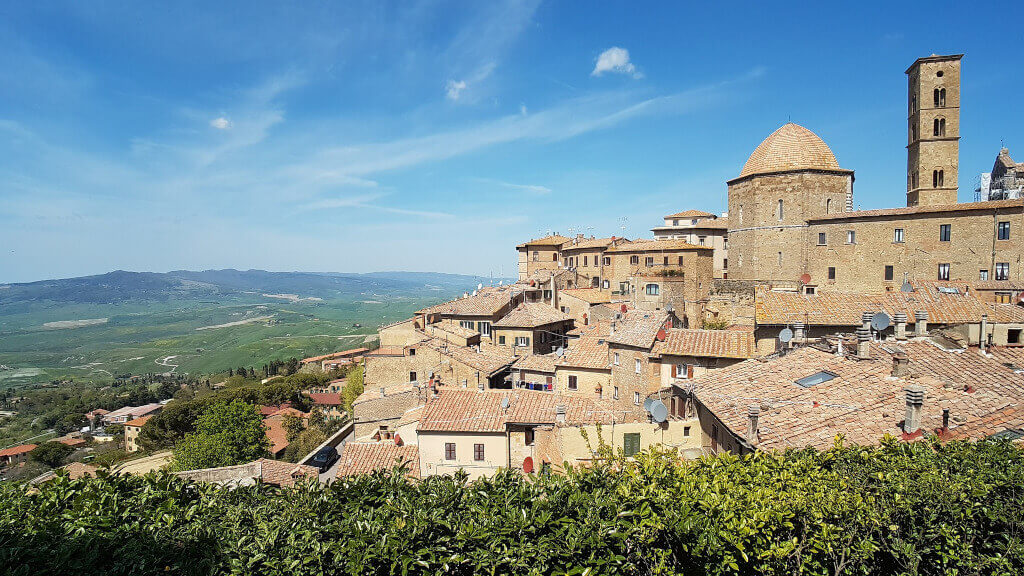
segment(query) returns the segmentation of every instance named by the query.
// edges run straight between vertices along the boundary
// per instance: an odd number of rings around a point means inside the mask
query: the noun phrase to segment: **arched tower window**
[[[945,107],[946,105],[946,91],[943,87],[939,91],[939,107]]]
[[[937,87],[933,92],[933,101],[934,107],[939,107],[940,105],[940,91]]]
[[[939,169],[938,174],[938,183],[939,187],[945,186],[944,185],[944,170]]]
[[[940,170],[933,170],[933,188],[938,188],[944,186],[944,170],[938,169]]]
[[[831,207],[832,201],[829,197],[829,199],[826,199],[826,214],[830,214],[831,212]]]
[[[784,203],[782,199],[778,199],[778,210],[777,212],[778,216],[778,220],[781,221],[783,220],[784,212]]]
[[[933,136],[945,136],[945,118],[936,118],[933,122]]]

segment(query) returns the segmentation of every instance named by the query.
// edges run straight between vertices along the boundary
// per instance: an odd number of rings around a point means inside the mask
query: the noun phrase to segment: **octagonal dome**
[[[749,157],[740,174],[740,178],[752,175],[782,172],[806,169],[821,170],[842,170],[832,152],[822,139],[810,130],[794,123],[787,123],[779,128],[761,142]]]

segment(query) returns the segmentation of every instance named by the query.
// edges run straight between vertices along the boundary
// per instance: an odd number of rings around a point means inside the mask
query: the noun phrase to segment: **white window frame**
[[[640,405],[641,401],[640,400],[641,396],[639,392],[635,390],[634,395],[634,404],[636,405]]]
[[[660,290],[660,286],[658,284],[650,283],[645,286],[645,291],[646,295],[655,296],[659,295]]]
[[[894,236],[893,243],[905,243],[905,232],[904,228],[894,228]]]
[[[618,352],[613,353],[613,364],[617,366],[620,365],[620,357]]]
[[[856,232],[853,230],[847,230],[847,239],[846,243],[849,244],[856,244]]]
[[[641,374],[642,370],[642,363],[640,359],[639,358],[635,358],[635,373],[637,374]]]
[[[1006,262],[1002,262],[1000,263],[996,263],[995,270],[995,281],[1005,280],[1009,280],[1010,272],[1010,264]]]
[[[517,347],[523,347],[521,348],[529,347],[530,343],[530,338],[526,336],[516,336],[513,344]]]

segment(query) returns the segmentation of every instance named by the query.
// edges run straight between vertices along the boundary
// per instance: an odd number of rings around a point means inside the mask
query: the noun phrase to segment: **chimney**
[[[758,443],[759,421],[759,414],[760,410],[757,405],[750,405],[748,408],[748,426],[747,428],[746,439],[749,444],[754,445]]]
[[[379,390],[380,398],[384,398],[386,395],[385,387],[380,387]]]
[[[561,404],[556,406],[556,415],[555,420],[556,424],[564,424],[566,421],[566,417],[567,407]]]
[[[923,400],[925,392],[921,386],[913,385],[905,389],[906,395],[906,413],[904,425],[904,433],[908,435],[916,434],[920,430]]]
[[[799,342],[803,343],[806,339],[805,324],[801,322],[795,322],[793,325],[794,336],[793,341],[794,343]]]
[[[895,336],[897,340],[906,340],[907,336],[906,331],[908,318],[906,314],[902,312],[899,312],[894,315],[895,329]]]
[[[906,353],[902,351],[898,351],[893,357],[892,377],[903,378],[909,376],[909,358]]]
[[[917,310],[915,313],[915,336],[921,337],[926,335],[928,330],[928,313],[924,310]]]
[[[871,327],[871,323],[874,313],[869,311],[864,311],[866,312],[862,312],[862,328],[866,329],[870,331]]]
[[[948,408],[943,408],[942,413],[942,429],[944,432],[948,430],[949,425],[950,409]]]
[[[981,317],[979,337],[979,346],[981,351],[984,352],[986,348],[988,327],[988,318],[987,314],[983,314]]]
[[[484,382],[483,381],[479,381],[477,386],[478,392],[484,392],[485,388]]]
[[[555,274],[552,274],[551,279],[551,283],[552,299],[551,304],[555,309],[559,309],[558,295],[558,291],[557,284],[555,278]]]
[[[870,358],[870,343],[871,337],[870,328],[861,327],[856,331],[857,341],[857,359],[866,359]]]

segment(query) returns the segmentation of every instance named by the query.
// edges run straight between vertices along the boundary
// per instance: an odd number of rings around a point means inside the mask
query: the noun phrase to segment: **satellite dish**
[[[533,458],[528,456],[524,459],[523,464],[523,471],[526,473],[531,473],[534,471]]]
[[[811,276],[807,273],[805,273],[800,276],[800,282],[804,284],[808,284],[811,280]]]
[[[914,291],[913,285],[912,284],[908,282],[904,282],[900,290],[905,293],[909,293]]]
[[[647,398],[644,402],[643,406],[645,410],[646,411],[650,412],[652,406],[656,399],[652,398]]]
[[[507,396],[502,398],[501,402],[501,406],[503,411],[507,411],[510,405],[510,401],[508,397]]]
[[[656,423],[661,423],[666,421],[668,414],[668,410],[664,403],[659,400],[655,400],[652,404],[650,410],[652,420]]]
[[[890,317],[885,312],[878,312],[872,316],[870,324],[875,331],[882,331],[889,327],[891,323]]]
[[[787,343],[792,340],[794,335],[792,330],[788,328],[785,328],[780,331],[778,336],[779,340],[783,343]]]

